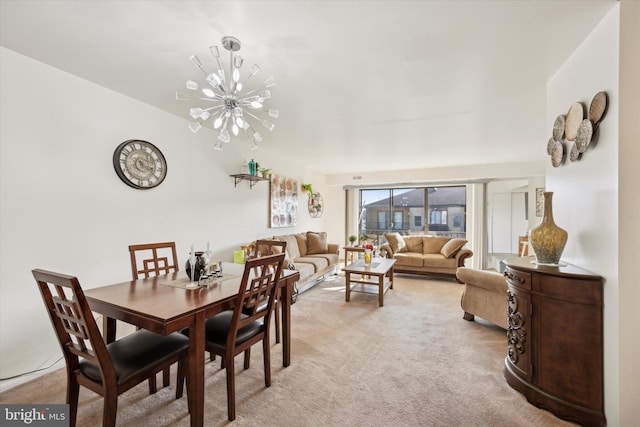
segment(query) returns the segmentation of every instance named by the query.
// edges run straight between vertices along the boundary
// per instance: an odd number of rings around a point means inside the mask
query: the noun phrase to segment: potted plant
[[[361,245],[366,241],[368,237],[364,234],[359,236],[359,244],[361,244]]]
[[[353,235],[351,235],[348,237],[349,243],[350,241],[351,246],[353,246],[357,240],[357,236]]]
[[[259,170],[264,178],[270,178],[271,173],[271,169],[269,168],[261,168]]]
[[[313,193],[312,184],[310,183],[304,184],[306,183],[303,183],[302,182],[301,187],[302,192],[307,193],[310,197]]]

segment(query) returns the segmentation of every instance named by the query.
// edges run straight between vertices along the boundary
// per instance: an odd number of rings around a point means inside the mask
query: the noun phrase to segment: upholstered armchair
[[[507,304],[507,285],[505,277],[501,274],[493,271],[480,270],[464,267],[457,268],[456,276],[459,282],[464,283],[464,289],[461,300],[461,306],[464,311],[463,319],[473,321],[476,315],[501,327],[507,330],[507,319],[508,315]]]

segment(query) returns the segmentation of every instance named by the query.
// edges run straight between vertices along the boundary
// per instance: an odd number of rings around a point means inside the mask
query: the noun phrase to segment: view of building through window
[[[466,238],[466,186],[452,186],[450,187],[428,187],[385,189],[360,189],[360,204],[358,222],[360,235],[367,236],[367,240],[378,246],[386,242],[383,234],[396,231],[402,235],[410,235],[425,234]]]

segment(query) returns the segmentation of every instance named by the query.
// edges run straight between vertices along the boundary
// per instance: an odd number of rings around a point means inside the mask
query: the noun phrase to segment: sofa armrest
[[[394,253],[391,247],[388,243],[386,243],[379,247],[379,251],[381,254],[383,250],[384,251],[386,252],[386,258],[393,258],[393,255]]]
[[[457,267],[464,267],[465,265],[465,260],[470,257],[473,256],[473,252],[471,250],[467,249],[462,249],[457,252],[455,256],[456,262]]]
[[[328,249],[327,253],[334,254],[339,254],[339,245],[330,243],[328,245]]]

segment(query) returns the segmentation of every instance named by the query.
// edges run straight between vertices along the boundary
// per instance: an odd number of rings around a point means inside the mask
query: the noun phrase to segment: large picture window
[[[384,234],[390,232],[397,232],[403,235],[426,234],[466,238],[466,186],[454,186],[436,187],[429,186],[423,187],[384,189],[360,189],[359,231],[360,235],[366,235],[373,244],[380,245],[385,242]]]

